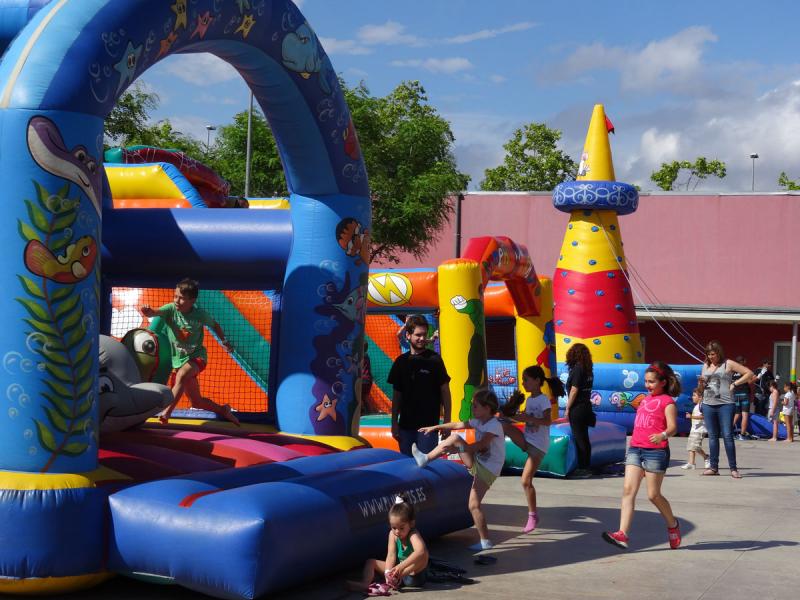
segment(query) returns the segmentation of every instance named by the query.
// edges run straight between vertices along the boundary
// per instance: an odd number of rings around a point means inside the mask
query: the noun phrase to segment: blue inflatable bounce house
[[[204,289],[281,290],[274,392],[270,403],[280,432],[314,438],[350,435],[358,373],[363,337],[367,264],[344,250],[339,239],[343,230],[368,234],[371,216],[367,176],[349,113],[333,69],[311,26],[290,0],[1,0],[0,35],[4,49],[0,70],[0,161],[6,216],[0,223],[9,250],[0,264],[2,386],[9,401],[0,419],[0,512],[5,542],[0,547],[0,575],[5,593],[60,593],[94,585],[114,573],[137,574],[225,598],[251,598],[350,566],[385,548],[386,510],[395,493],[407,492],[418,505],[420,526],[432,537],[470,525],[465,501],[470,483],[462,467],[443,460],[423,470],[395,452],[373,448],[330,453],[234,469],[218,469],[111,486],[100,455],[98,395],[108,391],[109,381],[100,371],[98,346],[111,285],[171,287],[186,274],[200,278]],[[104,121],[122,93],[149,67],[174,53],[212,53],[235,67],[254,93],[275,135],[291,196],[291,211],[113,209],[102,162]],[[132,461],[166,469],[177,450],[163,441],[160,453],[140,447],[140,456],[116,450],[117,464]]]

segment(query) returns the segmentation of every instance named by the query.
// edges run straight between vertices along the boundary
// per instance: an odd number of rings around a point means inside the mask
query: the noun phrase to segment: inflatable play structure
[[[634,212],[638,206],[638,192],[633,185],[616,181],[608,133],[611,124],[600,104],[593,110],[576,180],[560,183],[553,191],[553,207],[571,214],[553,279],[554,319],[558,360],[563,361],[570,346],[579,342],[591,349],[594,365],[594,387],[592,401],[599,420],[619,423],[632,432],[636,404],[645,393],[643,356],[631,286],[628,280],[621,231],[617,217]],[[697,365],[672,365],[682,382],[682,394],[677,398],[680,432],[688,432],[690,425],[683,414],[691,409],[691,392],[696,386],[701,366]],[[566,372],[561,362],[559,376],[566,382]]]
[[[177,584],[218,597],[251,598],[355,564],[385,547],[385,513],[395,493],[406,491],[418,506],[420,526],[432,537],[469,525],[465,499],[470,482],[462,467],[442,461],[423,471],[397,452],[358,448],[364,444],[351,436],[364,325],[367,262],[352,248],[368,242],[371,216],[367,178],[350,117],[334,71],[313,30],[291,1],[221,2],[214,0],[1,0],[0,35],[5,52],[0,63],[0,171],[6,188],[4,238],[11,245],[2,266],[2,383],[9,401],[0,421],[4,452],[0,453],[0,516],[8,542],[0,548],[0,578],[7,593],[60,593],[96,584],[116,572]],[[210,52],[232,64],[248,83],[276,135],[290,193],[290,210],[188,210],[182,206],[212,205],[220,182],[205,178],[206,191],[175,188],[174,156],[158,154],[156,163],[120,163],[119,171],[157,164],[150,176],[161,180],[163,208],[140,208],[136,193],[123,194],[127,209],[113,207],[103,162],[103,122],[121,94],[149,67],[174,53]],[[277,290],[272,307],[269,413],[276,426],[246,424],[241,429],[203,420],[125,430],[127,419],[145,419],[168,400],[166,389],[145,386],[156,348],[146,329],[132,334],[128,348],[135,365],[99,348],[100,335],[111,326],[113,288],[171,289],[185,275],[201,280],[204,292]],[[248,360],[232,357],[241,371]]]

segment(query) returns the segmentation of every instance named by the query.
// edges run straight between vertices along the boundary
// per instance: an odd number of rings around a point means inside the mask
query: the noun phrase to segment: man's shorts
[[[733,398],[735,406],[735,414],[748,413],[750,412],[750,398],[749,394],[734,394]]]
[[[690,432],[687,439],[687,451],[694,451],[703,450],[702,444],[704,436],[703,432]]]
[[[665,473],[669,464],[670,456],[670,451],[668,446],[665,448],[649,448],[629,447],[626,457],[625,465],[630,465],[642,468],[645,472],[660,473]]]
[[[482,464],[476,459],[474,459],[473,465],[468,469],[470,474],[486,484],[487,488],[491,486],[497,477]]]

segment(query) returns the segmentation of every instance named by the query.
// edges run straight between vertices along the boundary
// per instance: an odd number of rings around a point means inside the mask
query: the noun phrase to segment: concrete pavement
[[[800,443],[736,442],[741,481],[730,478],[723,449],[719,477],[702,477],[699,472],[679,469],[685,460],[686,437],[671,439],[672,462],[662,489],[681,523],[683,546],[677,550],[669,549],[664,521],[647,499],[645,488],[640,490],[628,552],[605,543],[600,536],[602,530],[617,530],[622,477],[606,475],[584,480],[536,479],[542,524],[532,535],[520,533],[528,513],[517,476],[500,477],[485,498],[485,511],[496,548],[487,553],[497,558],[495,565],[477,566],[466,547],[478,540],[474,529],[460,531],[429,543],[431,554],[467,569],[467,576],[476,579],[475,585],[431,583],[421,590],[408,590],[415,600],[445,596],[470,599],[533,596],[550,599],[663,597],[673,599],[730,600],[740,598],[784,598],[797,594],[800,583]],[[103,586],[71,597],[96,599],[114,597],[122,600],[135,598],[182,599],[202,597],[195,593],[175,587],[159,587],[118,578]],[[307,600],[358,599],[362,595],[343,592],[343,580],[357,575],[357,571],[310,583],[274,597],[280,600]]]

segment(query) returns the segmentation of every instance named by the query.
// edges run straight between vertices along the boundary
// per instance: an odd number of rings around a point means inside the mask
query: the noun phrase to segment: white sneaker
[[[495,546],[490,540],[486,539],[482,539],[481,541],[475,544],[469,546],[469,550],[477,552],[490,549]]]
[[[429,460],[427,455],[418,449],[416,443],[413,443],[411,448],[413,456],[419,467],[424,467],[428,464]]]
[[[696,468],[694,464],[688,463],[685,464],[680,467],[685,470],[689,470],[694,469]]]
[[[707,469],[711,468],[711,466],[710,459],[705,459],[704,464],[704,468]]]

